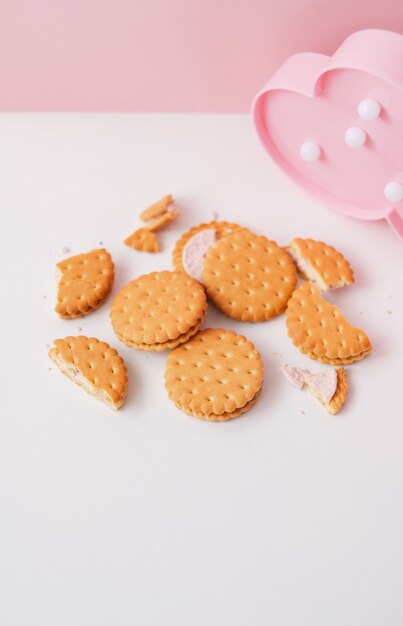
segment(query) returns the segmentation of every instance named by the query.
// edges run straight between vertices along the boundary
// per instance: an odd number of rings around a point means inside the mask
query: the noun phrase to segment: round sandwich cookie
[[[153,351],[160,351],[173,348],[186,341],[196,333],[203,322],[207,308],[206,296],[203,287],[196,281],[182,272],[161,271],[143,275],[129,283],[119,291],[112,302],[110,316],[113,328],[119,339],[129,346],[138,350]]]
[[[260,322],[272,319],[284,311],[297,283],[297,273],[295,265],[288,253],[274,242],[263,236],[258,236],[243,230],[232,233],[220,240],[208,250],[203,264],[202,277],[208,297],[223,313],[236,320],[247,322]]]
[[[190,415],[209,421],[225,421],[239,416],[249,410],[257,400],[263,381],[263,363],[260,355],[255,346],[244,337],[232,331],[221,329],[206,329],[198,333],[187,342],[171,351],[167,360],[165,372],[165,386],[170,398],[178,408]]]

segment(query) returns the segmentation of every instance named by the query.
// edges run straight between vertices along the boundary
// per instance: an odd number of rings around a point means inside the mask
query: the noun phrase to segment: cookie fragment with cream
[[[349,263],[341,253],[333,247],[323,242],[311,239],[295,238],[289,243],[288,251],[295,262],[300,273],[304,278],[311,281],[322,291],[340,288],[346,285],[350,285],[354,283],[354,275],[351,267]]]
[[[307,386],[310,392],[324,407],[328,413],[333,415],[339,412],[347,399],[348,385],[346,373],[344,368],[329,369],[329,370],[317,373],[309,370],[290,366],[286,364],[282,369],[283,374],[288,381],[300,390]]]
[[[127,370],[124,362],[116,350],[112,348],[105,342],[93,337],[89,338],[85,336],[69,336],[64,338],[54,340],[54,344],[49,351],[49,356],[61,371],[65,375],[91,395],[114,409],[119,409],[123,404],[127,393],[128,383]]]

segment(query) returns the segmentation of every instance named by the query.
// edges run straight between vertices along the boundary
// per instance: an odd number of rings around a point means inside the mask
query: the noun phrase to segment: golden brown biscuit
[[[274,242],[262,236],[257,236],[243,229],[226,236],[209,249],[203,263],[202,278],[208,297],[222,312],[236,320],[252,322],[259,322],[271,319],[284,311],[297,282],[297,274],[295,266],[289,255]]]
[[[327,412],[333,415],[337,414],[341,409],[347,399],[348,385],[345,369],[341,367],[342,368],[337,368],[337,386],[336,391],[334,395],[329,403],[324,403]]]
[[[354,274],[348,262],[341,253],[333,247],[322,242],[311,239],[294,238],[290,244],[288,250],[292,257],[295,261],[299,270],[304,278],[311,280],[320,290],[324,291],[330,288],[338,288],[354,283]]]
[[[162,271],[140,276],[121,289],[112,302],[110,314],[112,325],[118,337],[127,345],[139,350],[159,351],[175,347],[196,333],[203,321],[207,310],[207,304],[204,289],[198,282],[181,272]]]
[[[187,342],[171,351],[167,360],[165,374],[165,386],[169,396],[177,407],[190,415],[211,421],[224,421],[239,416],[253,406],[260,392],[263,381],[263,362],[255,346],[244,337],[228,330],[220,329],[207,329],[198,333]]]
[[[170,206],[174,204],[174,201],[172,195],[168,194],[155,203],[144,210],[140,215],[140,219],[146,222],[150,220],[160,216],[166,212]]]
[[[176,271],[185,271],[182,258],[184,248],[187,242],[195,235],[203,230],[209,229],[213,229],[216,231],[217,239],[219,239],[238,230],[248,230],[236,224],[223,221],[219,222],[215,221],[201,224],[192,228],[185,232],[177,242],[173,251],[173,265]]]
[[[159,230],[176,219],[180,213],[177,209],[167,211],[146,224],[146,228],[153,232]]]
[[[160,248],[159,247],[158,241],[154,233],[147,228],[143,227],[135,231],[128,237],[123,241],[126,245],[138,251],[144,252],[153,253],[159,252]]]
[[[100,306],[111,290],[114,278],[114,265],[110,254],[104,249],[97,249],[87,253],[70,257],[56,264],[61,273],[58,285],[57,302],[55,309],[60,316],[66,319],[80,317],[89,313]]]
[[[338,308],[324,300],[317,288],[310,282],[304,282],[294,292],[288,303],[286,314],[286,322],[288,334],[293,343],[304,353],[310,357],[324,363],[336,365],[348,364],[361,359],[370,353],[372,349],[371,342],[363,330],[353,327],[342,315]]]
[[[63,373],[86,391],[112,408],[117,409],[122,405],[127,394],[128,379],[126,367],[123,360],[116,351],[106,343],[94,338],[88,338],[84,336],[73,337],[69,336],[63,339],[56,339],[53,346],[49,351],[49,355]]]

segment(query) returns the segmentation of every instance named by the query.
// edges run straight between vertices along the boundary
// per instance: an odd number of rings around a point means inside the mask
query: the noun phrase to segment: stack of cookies
[[[193,416],[210,421],[225,421],[247,412],[257,400],[263,383],[263,362],[258,350],[243,336],[226,329],[200,329],[206,317],[208,300],[226,316],[241,322],[265,322],[285,313],[288,334],[294,344],[306,355],[325,364],[338,366],[337,370],[318,373],[286,366],[284,372],[289,381],[299,388],[308,387],[329,413],[335,414],[345,402],[348,386],[344,366],[359,360],[371,353],[371,343],[364,331],[351,325],[336,307],[324,299],[323,292],[354,284],[354,276],[348,261],[334,248],[316,240],[296,238],[286,247],[233,223],[212,221],[195,227],[184,233],[175,245],[173,256],[174,271],[153,272],[139,276],[120,289],[111,304],[110,319],[116,335],[125,345],[140,351],[169,351],[165,372],[165,384],[169,397],[179,409]],[[56,341],[49,354],[61,371],[90,393],[116,409],[122,405],[127,392],[127,371],[122,358],[109,345],[94,338],[70,336]],[[87,314],[100,306],[110,292],[114,277],[114,265],[108,251],[100,249],[66,259],[58,264],[61,275],[59,283],[56,310],[62,318],[73,318]],[[159,249],[151,235],[161,226],[175,219],[178,213],[171,196],[166,196],[140,214],[147,224],[124,241],[137,250],[154,252]],[[298,287],[298,276],[303,280]]]

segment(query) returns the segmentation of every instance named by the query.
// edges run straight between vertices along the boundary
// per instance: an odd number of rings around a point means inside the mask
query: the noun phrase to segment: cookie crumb
[[[217,221],[219,216],[217,211],[212,211],[211,213],[212,219],[213,221]]]
[[[305,415],[306,414],[304,410],[300,409],[300,413],[301,415]]]
[[[392,314],[392,310],[388,309],[387,312],[387,314],[391,315]]]
[[[47,298],[47,294],[44,294],[43,297],[43,299],[46,299]]]
[[[103,246],[104,245],[102,241],[99,241],[99,245]]]
[[[82,330],[83,330],[81,326],[78,326],[77,328],[78,332],[82,332]]]
[[[49,366],[48,371],[51,371],[52,369],[52,367],[50,367]]]
[[[64,245],[61,249],[62,253],[65,254],[69,253],[71,249],[69,247],[65,246]]]

